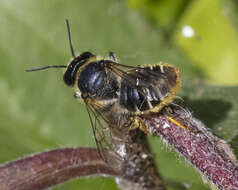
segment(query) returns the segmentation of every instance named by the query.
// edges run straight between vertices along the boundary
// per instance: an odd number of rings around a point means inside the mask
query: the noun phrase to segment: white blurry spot
[[[167,123],[166,122],[163,126],[164,130],[165,129],[171,126]]]
[[[189,38],[193,37],[195,32],[194,31],[194,30],[191,26],[187,25],[183,27],[182,30],[182,34],[185,38]]]
[[[119,145],[117,151],[120,156],[124,157],[126,154],[126,150],[125,145]]]
[[[139,86],[139,80],[140,79],[136,78],[136,86]]]
[[[141,156],[144,160],[145,159],[149,156],[148,155],[143,153]]]
[[[118,185],[120,183],[121,179],[117,177],[115,177],[115,181]]]
[[[183,183],[183,184],[186,189],[189,189],[191,186],[191,184],[187,183]]]
[[[162,73],[164,73],[164,69],[163,65],[160,65],[161,74]]]

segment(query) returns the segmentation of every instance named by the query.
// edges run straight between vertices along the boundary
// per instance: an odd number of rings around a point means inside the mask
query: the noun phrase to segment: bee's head
[[[75,87],[76,92],[75,95],[76,98],[84,97],[88,94],[94,94],[103,86],[105,77],[106,77],[106,73],[104,69],[104,67],[106,63],[116,61],[116,59],[113,53],[111,51],[109,54],[109,60],[103,60],[105,59],[100,60],[94,55],[88,51],[84,52],[78,56],[75,56],[74,51],[72,44],[69,23],[67,19],[66,18],[66,22],[68,34],[68,39],[73,59],[72,60],[68,65],[52,65],[39,68],[37,68],[26,70],[28,72],[43,70],[50,68],[66,68],[66,71],[64,73],[63,78],[66,85],[71,87]],[[83,67],[85,69],[79,69]]]
[[[79,55],[80,56],[74,57],[74,58],[67,67],[67,69],[64,74],[63,78],[65,83],[69,86],[73,86],[75,82],[76,78],[76,76],[78,69],[88,61],[88,59],[89,59],[94,56],[92,53],[89,52],[85,52]]]
[[[71,38],[70,28],[68,20],[66,18],[66,22],[68,34],[68,39],[71,51],[71,52],[73,59],[67,67],[67,69],[64,74],[63,78],[65,83],[69,86],[73,86],[75,82],[76,78],[76,75],[79,68],[87,62],[89,58],[95,56],[92,53],[88,52],[84,52],[78,56],[75,56],[73,47],[72,43]]]

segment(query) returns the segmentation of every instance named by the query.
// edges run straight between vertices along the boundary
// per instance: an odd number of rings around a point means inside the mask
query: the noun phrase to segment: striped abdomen
[[[177,69],[172,66],[165,64],[157,64],[155,65],[142,67],[140,68],[134,69],[128,72],[126,76],[124,76],[121,82],[120,95],[120,105],[129,111],[138,114],[143,114],[149,112],[156,112],[162,109],[166,105],[172,101],[174,96],[177,92],[180,86],[179,73]]]

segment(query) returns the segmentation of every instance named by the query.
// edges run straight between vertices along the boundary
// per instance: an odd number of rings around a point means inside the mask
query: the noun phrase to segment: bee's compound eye
[[[69,86],[73,86],[73,85],[75,81],[76,76],[78,68],[84,63],[84,61],[79,59],[79,57],[77,57],[68,65],[67,69],[64,74],[63,78],[65,83]]]
[[[64,81],[68,86],[72,86],[74,82],[75,78],[75,74],[70,70],[72,69],[67,69],[63,77]]]
[[[85,64],[90,57],[95,56],[91,53],[89,52],[85,52],[83,53],[79,56],[75,57],[68,66],[66,71],[64,75],[64,79],[65,83],[69,86],[73,86],[73,85],[75,81],[77,72],[80,67]]]

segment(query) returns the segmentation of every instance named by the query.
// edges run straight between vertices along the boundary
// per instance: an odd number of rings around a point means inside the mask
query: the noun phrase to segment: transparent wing
[[[137,108],[146,112],[156,112],[162,109],[163,107],[171,102],[178,91],[180,86],[179,70],[171,65],[165,64],[160,63],[152,65],[138,66],[136,67],[123,65],[112,61],[108,61],[106,65],[107,70],[113,73],[121,78],[121,89],[122,94],[126,97],[124,101],[123,104],[130,104],[132,108],[134,106],[131,99],[129,100],[126,99],[128,96],[127,94],[131,94],[129,96],[133,97],[134,90],[131,89],[136,89],[137,93],[136,96],[139,97],[137,103]]]
[[[102,158],[105,162],[110,163],[112,159],[113,160],[118,160],[123,159],[117,153],[115,149],[115,147],[112,141],[112,137],[113,138],[111,133],[112,127],[116,127],[114,126],[110,126],[111,122],[105,114],[105,113],[110,110],[107,110],[108,108],[102,105],[101,105],[94,100],[88,97],[86,102],[85,100],[86,107],[89,115],[94,136],[99,153]]]
[[[167,64],[157,64],[145,66],[138,66],[136,67],[123,65],[115,62],[108,62],[107,64],[107,68],[109,69],[117,75],[121,77],[129,85],[133,88],[137,88],[141,93],[144,93],[144,89],[152,87],[153,88],[155,87],[160,88],[166,84],[168,89],[170,89],[175,88],[178,84],[179,80],[179,70],[171,65]]]

